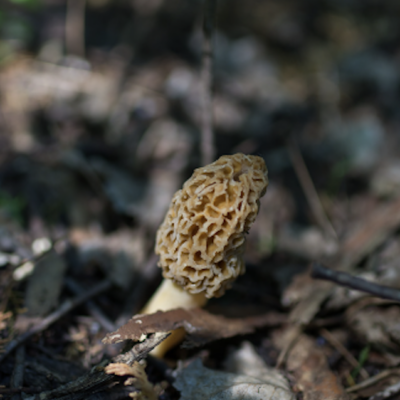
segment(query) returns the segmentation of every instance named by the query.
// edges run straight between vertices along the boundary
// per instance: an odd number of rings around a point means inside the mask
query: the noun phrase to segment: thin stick
[[[85,305],[85,306],[92,317],[94,317],[101,326],[108,332],[114,331],[116,328],[116,326],[102,311],[92,300],[88,300]],[[67,287],[76,295],[81,295],[86,291],[79,284],[72,279],[68,278],[67,277],[66,282]]]
[[[296,174],[300,182],[314,218],[322,230],[327,234],[337,240],[337,235],[334,229],[326,215],[321,203],[317,192],[311,178],[302,156],[296,145],[292,140],[288,140],[287,145],[287,149]]]
[[[0,357],[0,363],[15,349],[35,334],[43,331],[56,321],[65,315],[74,308],[83,303],[90,298],[110,289],[113,284],[108,280],[104,280],[86,292],[78,296],[71,300],[67,300],[54,312],[29,329],[24,333],[14,339],[5,347],[4,352]]]
[[[371,386],[376,383],[392,375],[400,374],[400,370],[398,368],[394,369],[385,370],[361,382],[346,389],[346,392],[349,393],[361,390]]]
[[[66,50],[67,54],[73,54],[80,57],[85,57],[85,7],[86,0],[68,0],[66,10],[65,33],[65,42]]]
[[[337,340],[335,336],[332,333],[325,329],[321,329],[320,333],[347,361],[353,368],[359,368],[360,364],[359,363],[351,353],[345,348],[341,342]],[[360,371],[360,375],[361,375],[363,379],[368,379],[369,375],[367,371],[363,368],[361,368]]]
[[[321,279],[334,282],[342,286],[349,287],[353,289],[372,294],[379,297],[400,302],[400,290],[395,289],[385,286],[376,284],[340,271],[336,271],[325,267],[317,263],[313,263],[312,267],[311,276],[316,279]]]
[[[210,164],[215,158],[215,150],[213,124],[213,34],[215,22],[215,17],[217,4],[217,0],[204,0],[203,40],[202,67],[203,100],[202,115],[202,130],[201,141],[202,163],[204,165]]]

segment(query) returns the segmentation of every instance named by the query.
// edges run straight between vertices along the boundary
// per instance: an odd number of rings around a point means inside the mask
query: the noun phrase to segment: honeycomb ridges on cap
[[[245,269],[243,258],[245,235],[257,216],[260,198],[264,195],[268,184],[267,169],[264,160],[260,157],[238,153],[230,156],[223,156],[213,163],[195,170],[191,178],[186,181],[182,189],[175,193],[165,218],[157,233],[155,252],[160,256],[159,266],[163,269],[163,276],[172,280],[192,294],[203,292],[208,298],[221,296],[230,285]]]

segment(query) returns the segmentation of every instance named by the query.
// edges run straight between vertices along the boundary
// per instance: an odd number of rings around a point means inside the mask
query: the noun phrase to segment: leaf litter
[[[118,343],[122,341],[131,340],[138,341],[145,335],[157,332],[168,332],[180,328],[184,328],[187,334],[185,340],[182,346],[186,348],[197,347],[201,346],[209,342],[225,338],[252,333],[258,327],[280,325],[286,321],[285,317],[280,314],[271,312],[264,315],[238,319],[226,318],[223,316],[214,315],[202,309],[198,308],[188,309],[179,308],[163,312],[159,311],[153,314],[145,315],[141,314],[135,316],[127,323],[114,332],[110,333],[103,339],[104,343]]]
[[[189,366],[177,371],[177,376],[174,385],[181,393],[181,399],[186,400],[191,399],[196,400],[213,399],[240,399],[259,400],[263,399],[270,400],[294,400],[295,396],[292,392],[289,384],[287,380],[281,373],[274,369],[266,366],[262,359],[257,354],[252,345],[248,343],[244,343],[241,349],[234,354],[226,361],[229,372],[212,370],[203,366],[200,359],[194,360]]]
[[[214,104],[217,154],[251,153],[263,156],[269,169],[271,183],[255,224],[247,237],[247,275],[205,310],[180,311],[144,316],[137,314],[160,281],[153,253],[154,235],[174,192],[200,163],[201,82],[198,62],[201,51],[199,21],[202,10],[186,1],[93,1],[85,3],[84,57],[73,56],[64,43],[65,23],[74,13],[50,3],[29,8],[28,1],[2,10],[1,29],[6,33],[1,44],[0,93],[0,309],[0,394],[5,398],[65,399],[158,398],[169,400],[202,395],[208,381],[220,396],[237,399],[239,389],[257,399],[256,387],[263,391],[263,399],[278,392],[287,398],[346,398],[348,392],[355,398],[384,399],[398,395],[399,337],[398,304],[311,278],[307,266],[314,261],[393,288],[399,288],[399,142],[396,135],[399,73],[396,40],[396,3],[390,2],[378,10],[372,3],[335,5],[279,2],[248,1],[245,8],[240,0],[219,3]],[[158,362],[147,354],[177,326],[187,330],[185,343]],[[42,237],[53,246],[45,255],[35,253]],[[337,239],[325,234],[326,222],[337,232]],[[243,339],[252,343],[252,350],[238,350]],[[116,374],[104,373],[108,363]],[[182,384],[187,380],[194,383],[192,388]],[[147,357],[147,366],[137,363]]]

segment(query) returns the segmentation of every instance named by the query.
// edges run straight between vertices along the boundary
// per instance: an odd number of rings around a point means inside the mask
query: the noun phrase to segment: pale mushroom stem
[[[141,312],[143,314],[151,314],[160,311],[166,311],[178,308],[183,308],[187,309],[204,306],[208,300],[204,294],[191,294],[186,291],[169,279],[164,279],[160,286]],[[183,327],[172,332],[171,335],[152,351],[150,354],[161,359],[165,354],[165,353],[180,342],[181,342],[185,334]]]

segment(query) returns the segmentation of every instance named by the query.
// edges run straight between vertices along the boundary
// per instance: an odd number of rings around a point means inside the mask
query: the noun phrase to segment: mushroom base
[[[166,311],[178,308],[183,308],[187,309],[204,306],[208,300],[204,294],[190,294],[172,281],[168,279],[164,279],[162,283],[141,312],[143,314],[151,314],[160,311]],[[183,328],[171,332],[171,335],[152,351],[150,354],[161,359],[165,354],[168,351],[183,340],[185,333]]]

